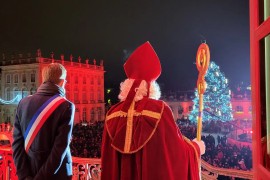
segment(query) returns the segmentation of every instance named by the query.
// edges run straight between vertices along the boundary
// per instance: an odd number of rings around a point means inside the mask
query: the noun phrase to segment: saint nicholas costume
[[[149,42],[146,42],[135,50],[130,56],[124,65],[125,73],[129,79],[134,79],[134,82],[125,100],[113,106],[107,113],[105,123],[102,142],[102,170],[101,179],[104,180],[199,180],[199,167],[200,151],[198,145],[194,142],[184,137],[181,133],[174,120],[172,112],[168,105],[164,102],[160,100],[149,99],[149,87],[151,82],[156,80],[161,73],[161,67],[159,59],[157,55]],[[136,103],[134,99],[136,92],[136,88],[138,88],[142,80],[146,81],[148,85],[148,94]]]

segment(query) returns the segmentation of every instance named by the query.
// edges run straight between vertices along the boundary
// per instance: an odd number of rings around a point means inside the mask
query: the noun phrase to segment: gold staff
[[[196,65],[199,72],[197,83],[197,86],[199,98],[199,111],[198,115],[197,134],[197,140],[200,141],[201,139],[202,124],[203,108],[203,95],[206,89],[207,85],[205,81],[205,75],[206,75],[210,60],[210,53],[208,45],[206,43],[202,43],[199,47],[197,52],[196,61]]]

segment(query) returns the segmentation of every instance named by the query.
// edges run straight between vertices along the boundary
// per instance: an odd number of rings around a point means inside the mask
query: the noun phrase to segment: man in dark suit
[[[35,180],[47,179],[51,180],[56,179],[60,180],[72,178],[72,158],[69,145],[70,145],[74,118],[74,104],[65,99],[66,70],[63,65],[56,63],[52,63],[42,69],[42,80],[43,82],[34,95],[27,96],[20,101],[17,108],[16,117],[14,124],[13,138],[14,140],[12,144],[13,157],[17,172],[17,175],[20,180],[29,179],[37,179]]]

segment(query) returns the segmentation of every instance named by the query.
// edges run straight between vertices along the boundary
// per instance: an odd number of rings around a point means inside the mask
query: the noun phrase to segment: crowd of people
[[[226,143],[226,138],[225,136],[221,137],[221,142],[216,145],[215,146],[215,141],[213,136],[209,134],[208,136],[203,136],[202,139],[205,142],[206,146],[206,152],[202,157],[203,160],[216,167],[223,168],[235,169],[240,170],[251,170],[252,168],[252,152],[249,146],[238,147],[235,145],[231,145],[233,144]]]
[[[206,147],[206,153],[202,157],[203,160],[216,167],[225,168],[229,168],[241,170],[252,170],[252,151],[248,146],[238,147],[234,145],[227,143],[227,138],[226,134],[220,134],[215,137],[209,133],[208,135],[202,135],[202,139],[205,143]],[[90,125],[81,124],[77,124],[74,126],[72,140],[71,145],[71,149],[72,155],[76,157],[89,158],[101,158],[101,145],[104,122],[99,121],[95,123]],[[196,124],[188,123],[183,124],[178,121],[176,122],[180,129],[183,135],[184,135],[190,139],[194,139],[196,136],[196,130],[197,132]],[[213,133],[219,133],[217,126],[222,128],[229,127],[227,123],[217,122],[213,123],[209,122],[203,125],[205,125],[203,130],[208,129],[208,125],[212,127]]]
[[[84,158],[100,158],[101,156],[101,148],[102,134],[104,125],[104,121],[98,121],[94,123],[90,125],[88,125],[83,123],[79,123],[74,126],[72,136],[71,147],[70,145],[71,149],[72,156]]]
[[[206,151],[204,155],[202,155],[202,159],[212,165],[216,167],[223,168],[227,168],[241,170],[251,170],[252,168],[252,151],[249,146],[245,146],[239,147],[234,144],[234,145],[228,143],[226,133],[223,135],[218,131],[211,131],[213,132],[219,134],[214,137],[214,136],[210,134],[206,135],[202,135],[202,139],[205,143],[206,147]],[[196,136],[197,128],[196,130],[196,125],[191,123],[185,123],[185,124],[177,122],[178,125],[181,130],[182,134],[191,139],[195,138]],[[209,122],[206,124],[211,124],[213,130],[219,129],[215,126],[223,127],[222,128],[226,126],[226,122],[224,126],[222,123],[213,123]]]

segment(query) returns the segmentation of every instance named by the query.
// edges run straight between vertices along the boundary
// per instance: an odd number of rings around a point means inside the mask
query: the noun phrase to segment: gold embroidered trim
[[[161,113],[159,113],[147,110],[143,110],[142,112],[137,114],[137,113],[133,115],[137,116],[142,115],[151,117],[156,119],[160,119],[161,117]]]
[[[126,117],[127,115],[127,113],[122,111],[119,111],[115,112],[107,116],[106,117],[106,121],[107,121],[113,118],[118,117]]]
[[[133,121],[134,111],[135,101],[132,101],[132,102],[128,111],[127,115],[127,119],[126,132],[125,139],[124,152],[127,153],[130,151],[131,142],[132,136],[133,125]]]
[[[138,152],[141,148],[145,146],[145,145],[151,138],[155,132],[159,123],[161,119],[161,115],[163,114],[164,108],[164,103],[162,103],[162,106],[161,113],[159,113],[160,115],[159,119],[157,119],[157,121],[153,130],[148,139],[140,146],[136,149],[132,151],[127,152],[127,154],[130,154]],[[110,145],[116,150],[122,153],[126,153],[124,151],[118,148],[112,144]],[[112,137],[110,134],[110,133],[107,128],[107,132],[108,132],[110,137]]]
[[[150,117],[157,119],[160,119],[161,115],[161,113],[159,113],[147,110],[143,110],[142,112],[136,112],[136,110],[133,114],[133,116],[140,116],[142,115]],[[115,112],[106,117],[106,121],[107,121],[116,117],[127,117],[127,115],[128,113],[122,111],[119,111]]]

